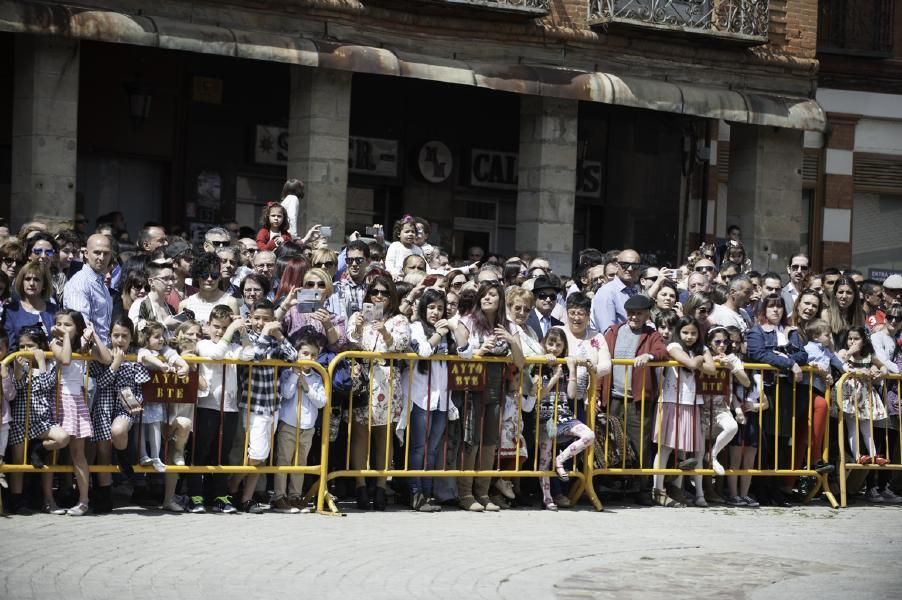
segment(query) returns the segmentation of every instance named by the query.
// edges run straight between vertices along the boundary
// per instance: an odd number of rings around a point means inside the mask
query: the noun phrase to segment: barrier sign
[[[719,369],[715,375],[698,374],[696,381],[696,394],[704,396],[723,396],[728,397],[731,393],[730,383],[731,379],[727,370]]]
[[[474,363],[454,362],[450,364],[448,387],[450,391],[484,391],[486,384],[486,372],[484,363]]]
[[[152,381],[143,384],[142,389],[145,402],[184,403],[196,403],[198,383],[198,371],[192,371],[186,376],[180,377],[175,373],[165,373],[158,371],[151,371]]]

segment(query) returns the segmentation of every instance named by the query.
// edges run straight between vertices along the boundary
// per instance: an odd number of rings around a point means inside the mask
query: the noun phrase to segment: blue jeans
[[[445,430],[447,418],[447,412],[439,411],[427,411],[414,404],[411,407],[409,441],[410,445],[408,466],[410,470],[435,469],[436,458]],[[427,496],[431,495],[432,489],[432,478],[410,477],[408,481],[411,494],[421,492]],[[428,418],[428,448],[427,445],[427,416]],[[424,467],[424,452],[426,463]]]

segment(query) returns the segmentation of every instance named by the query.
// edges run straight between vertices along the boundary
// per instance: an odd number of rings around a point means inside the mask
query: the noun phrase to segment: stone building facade
[[[24,0],[0,0],[0,80],[11,82],[0,109],[0,199],[16,225],[33,216],[63,222],[79,210],[91,215],[118,209],[126,214],[133,229],[149,219],[199,230],[213,222],[255,219],[265,201],[275,200],[285,176],[300,177],[308,185],[300,227],[327,221],[340,233],[414,212],[431,219],[434,241],[461,255],[473,242],[507,253],[517,250],[550,256],[558,272],[569,273],[575,248],[638,246],[674,263],[704,235],[715,234],[719,193],[726,196],[726,213],[740,219],[751,255],[782,260],[797,250],[805,234],[801,207],[805,132],[822,132],[827,122],[817,102],[817,0],[259,0],[189,1],[85,0],[77,4]],[[729,179],[720,187],[717,144],[729,126]]]

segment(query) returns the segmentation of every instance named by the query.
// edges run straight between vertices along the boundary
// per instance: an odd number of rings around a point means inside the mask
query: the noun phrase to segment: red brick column
[[[828,137],[825,152],[824,210],[823,221],[823,267],[850,267],[852,256],[851,233],[851,224],[854,186],[852,173],[855,130],[859,117],[855,115],[828,113]]]

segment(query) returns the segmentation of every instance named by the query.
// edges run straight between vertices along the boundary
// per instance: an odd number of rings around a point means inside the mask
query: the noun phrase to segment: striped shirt
[[[80,271],[73,276],[65,286],[63,298],[64,308],[76,310],[83,315],[87,323],[91,324],[103,343],[109,346],[109,339],[112,315],[112,299],[109,291],[104,283],[104,275],[97,273],[86,263]]]

